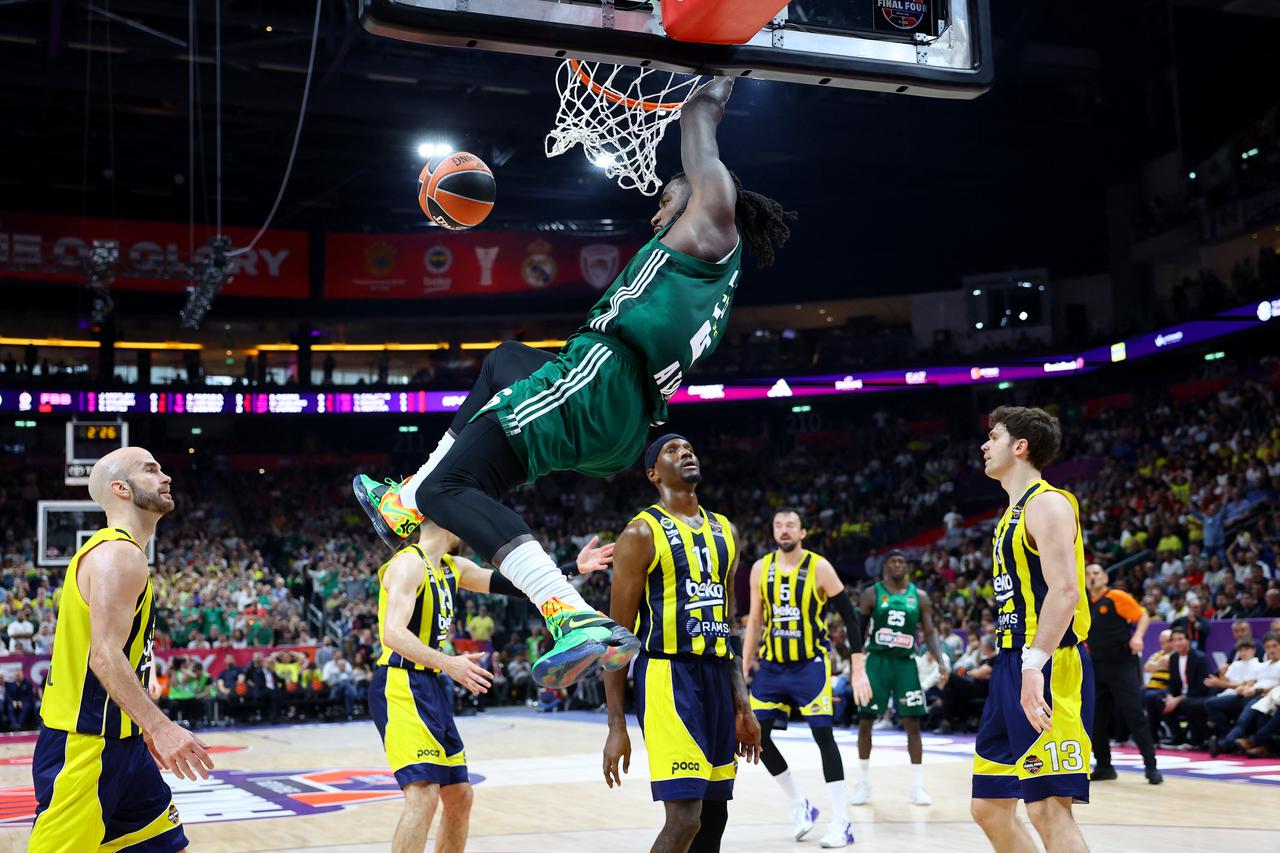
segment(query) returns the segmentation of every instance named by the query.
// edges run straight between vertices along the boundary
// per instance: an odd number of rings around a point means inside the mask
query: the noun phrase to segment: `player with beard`
[[[736,774],[736,754],[758,762],[760,728],[750,708],[741,670],[735,663],[732,642],[733,578],[737,560],[737,532],[725,517],[701,508],[695,491],[702,478],[699,463],[688,440],[672,433],[650,443],[643,460],[647,477],[659,491],[659,502],[638,514],[624,530],[615,549],[610,613],[619,625],[634,625],[642,646],[634,666],[636,714],[646,740],[653,800],[664,802],[665,823],[653,846],[654,853],[712,853],[719,850]],[[617,670],[604,675],[609,730],[602,764],[607,785],[612,788],[629,769],[631,748],[624,712],[626,670]]]
[[[871,799],[869,773],[873,722],[887,711],[891,695],[906,734],[912,772],[911,803],[926,807],[933,802],[923,787],[921,720],[928,712],[915,658],[918,622],[929,652],[938,664],[943,685],[949,676],[949,670],[933,620],[932,602],[915,585],[907,580],[908,561],[903,551],[893,550],[884,559],[881,581],[863,591],[860,602],[861,614],[870,620],[866,667],[872,694],[870,702],[860,703],[859,738],[859,778],[855,785],[853,803],[860,806]]]
[[[42,723],[31,766],[38,810],[28,849],[36,852],[141,849],[164,852],[186,850],[187,841],[170,789],[159,773],[161,766],[182,778],[206,777],[213,764],[203,743],[191,733],[170,720],[146,695],[152,672],[153,588],[144,550],[162,516],[174,509],[169,477],[146,449],[125,446],[105,456],[94,465],[89,480],[89,495],[105,511],[107,524],[78,549],[67,567],[41,715]]]
[[[830,824],[819,845],[825,848],[843,847],[855,842],[847,812],[844,768],[832,729],[832,683],[825,624],[821,614],[827,603],[844,619],[849,646],[851,684],[856,699],[863,704],[872,695],[864,670],[861,623],[848,594],[830,561],[802,547],[806,534],[800,510],[782,507],[773,516],[773,534],[778,548],[753,564],[750,581],[750,609],[745,634],[742,666],[744,677],[749,677],[759,648],[761,661],[751,684],[750,704],[762,730],[762,761],[791,801],[794,839],[799,840],[812,830],[819,812],[800,791],[770,733],[774,727],[785,730],[792,708],[798,709],[819,748],[832,809]]]

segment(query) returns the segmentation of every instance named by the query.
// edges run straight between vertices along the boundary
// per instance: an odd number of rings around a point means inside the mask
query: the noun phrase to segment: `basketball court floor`
[[[399,793],[387,768],[373,724],[366,722],[220,730],[201,733],[216,749],[214,778],[197,783],[172,781],[193,851],[308,851],[312,853],[387,852],[400,809]],[[601,772],[601,751],[606,732],[603,714],[576,713],[539,715],[521,707],[458,719],[476,789],[469,850],[481,853],[617,853],[648,850],[661,822],[662,809],[650,799],[643,739],[632,721],[633,762],[621,789],[607,790]],[[1115,760],[1122,771],[1118,781],[1093,785],[1093,803],[1076,808],[1086,838],[1094,850],[1190,851],[1273,848],[1280,828],[1280,763],[1173,752],[1160,755],[1167,782],[1159,788],[1146,785],[1139,757],[1120,751]],[[851,808],[859,850],[924,849],[989,850],[967,813],[972,738],[926,737],[926,784],[936,804],[920,808],[907,803],[909,776],[904,734],[884,729],[875,736],[872,804]],[[723,847],[724,851],[816,851],[826,815],[804,843],[791,840],[786,803],[762,766],[741,767]],[[35,736],[12,736],[0,742],[0,850],[24,851],[34,805],[29,766]],[[825,812],[825,794],[817,750],[804,726],[795,725],[777,738],[806,794]],[[853,733],[838,729],[838,741],[850,772],[857,762]]]

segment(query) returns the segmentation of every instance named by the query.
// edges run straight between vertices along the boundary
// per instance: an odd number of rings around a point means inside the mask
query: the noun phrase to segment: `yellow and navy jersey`
[[[733,657],[729,642],[732,616],[728,611],[727,583],[737,551],[730,522],[724,516],[698,509],[702,520],[699,526],[692,527],[657,504],[636,515],[650,526],[654,544],[654,557],[648,568],[643,600],[639,610],[635,632],[647,654],[666,656],[702,656],[724,658]]]
[[[1040,553],[1029,543],[1025,523],[1025,510],[1028,503],[1038,496],[1050,492],[1062,493],[1070,502],[1076,517],[1074,552],[1076,579],[1080,598],[1074,616],[1059,645],[1063,647],[1073,646],[1087,639],[1091,621],[1088,596],[1085,590],[1085,565],[1083,539],[1080,528],[1078,502],[1072,493],[1054,487],[1041,479],[1032,484],[1017,502],[1006,510],[995,529],[993,543],[993,581],[998,611],[997,632],[997,647],[1003,649],[1020,649],[1033,644],[1047,586],[1042,570]]]
[[[817,581],[817,566],[822,557],[810,551],[803,549],[800,561],[794,569],[786,569],[778,563],[777,550],[765,556],[761,568],[759,587],[763,608],[762,634],[760,652],[760,659],[778,663],[800,662],[825,655],[827,634],[821,613],[828,596]]]
[[[41,719],[47,728],[114,739],[122,739],[141,734],[139,726],[114,702],[89,666],[91,630],[89,607],[78,587],[77,574],[80,562],[91,550],[104,542],[127,541],[142,549],[130,533],[120,528],[104,528],[95,533],[73,556],[67,568],[55,631],[54,645],[41,708]],[[154,617],[152,580],[149,576],[146,585],[135,603],[130,631],[122,650],[144,689],[148,686],[152,673]]]
[[[454,603],[458,588],[458,567],[450,555],[444,555],[439,566],[432,565],[419,545],[411,545],[396,553],[392,560],[406,554],[413,554],[423,562],[422,579],[415,593],[415,606],[406,628],[427,647],[440,651],[445,649],[454,614]],[[382,650],[377,662],[381,666],[388,666],[421,671],[436,671],[407,659],[387,646],[383,637],[388,599],[387,589],[381,583],[391,561],[387,561],[378,571],[379,585],[378,610],[379,638]]]

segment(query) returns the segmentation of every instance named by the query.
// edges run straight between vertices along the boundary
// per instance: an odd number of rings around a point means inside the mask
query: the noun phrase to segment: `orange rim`
[[[684,101],[664,102],[654,102],[646,100],[630,98],[612,89],[597,83],[583,68],[581,61],[574,59],[569,59],[570,66],[581,82],[588,86],[594,93],[612,103],[625,105],[628,109],[638,109],[646,111],[673,111],[682,107]]]

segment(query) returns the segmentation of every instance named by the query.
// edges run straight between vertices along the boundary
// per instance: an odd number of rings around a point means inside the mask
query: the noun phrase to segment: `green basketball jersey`
[[[871,636],[867,646],[867,651],[898,657],[909,657],[914,655],[917,628],[920,612],[919,597],[915,584],[909,584],[903,593],[894,593],[878,581],[875,586],[875,604],[871,618]]]
[[[653,424],[660,424],[666,421],[666,402],[676,393],[693,364],[715,351],[725,329],[741,267],[742,240],[721,263],[705,261],[670,248],[660,242],[666,228],[639,250],[590,312],[581,332],[596,332],[616,337],[643,356],[656,398]]]

